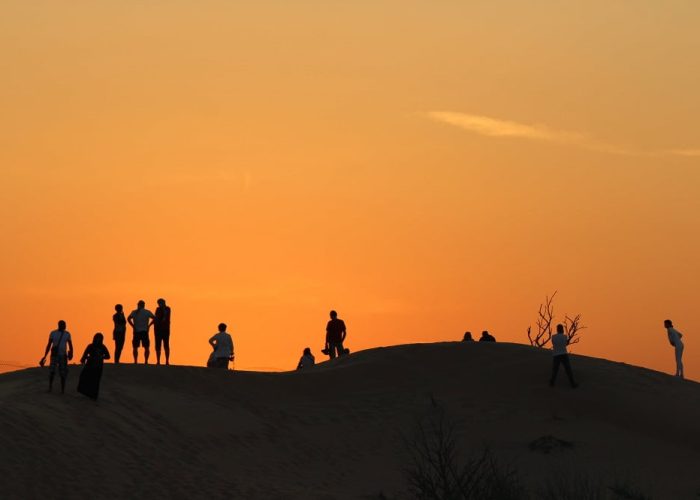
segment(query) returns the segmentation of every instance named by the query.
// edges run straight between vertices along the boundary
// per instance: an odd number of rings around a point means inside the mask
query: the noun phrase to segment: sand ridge
[[[634,478],[659,498],[694,498],[700,487],[700,384],[646,369],[573,354],[572,364],[581,387],[570,390],[562,372],[554,390],[547,385],[551,353],[522,345],[447,342],[371,349],[319,365],[308,371],[273,373],[216,370],[181,366],[105,365],[100,399],[96,404],[75,392],[80,367],[71,366],[66,395],[46,394],[47,369],[34,368],[0,375],[0,451],[3,457],[3,498],[136,498],[368,498],[380,492],[405,499],[407,454],[401,442],[432,403],[438,401],[455,424],[465,449],[479,450],[485,445],[517,468],[526,480],[538,481],[556,467],[573,468],[595,474],[615,469]],[[532,452],[527,445],[545,435],[573,443],[573,449],[549,454]]]

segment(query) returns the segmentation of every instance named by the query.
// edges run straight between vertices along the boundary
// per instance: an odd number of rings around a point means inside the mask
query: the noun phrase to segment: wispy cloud
[[[700,157],[700,149],[677,149],[675,150],[671,150],[667,153],[672,154],[677,156],[692,157]]]
[[[479,115],[447,111],[431,111],[426,114],[432,120],[450,125],[481,135],[492,137],[514,138],[541,141],[573,146],[599,152],[621,155],[648,156],[659,156],[668,155],[690,157],[700,157],[700,149],[680,149],[660,151],[646,151],[633,149],[614,144],[601,141],[582,133],[554,129],[542,124],[526,124]]]

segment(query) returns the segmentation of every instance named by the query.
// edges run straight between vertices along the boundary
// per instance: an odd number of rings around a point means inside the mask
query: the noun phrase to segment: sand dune
[[[0,375],[0,446],[3,498],[308,498],[312,499],[369,498],[380,494],[406,499],[406,482],[402,471],[408,462],[400,437],[411,432],[417,418],[437,400],[455,422],[464,448],[478,451],[485,444],[518,469],[524,481],[534,483],[560,469],[600,475],[615,472],[632,479],[658,499],[696,498],[700,490],[700,384],[684,381],[654,371],[593,358],[573,356],[572,363],[582,386],[570,390],[562,372],[556,389],[547,387],[550,353],[517,344],[440,343],[372,349],[320,365],[304,373],[218,372],[201,367],[105,366],[101,398],[96,404],[74,392],[80,367],[71,367],[67,395],[46,394],[47,369],[34,368]],[[530,451],[528,444],[546,434],[573,443],[572,449],[547,454]]]

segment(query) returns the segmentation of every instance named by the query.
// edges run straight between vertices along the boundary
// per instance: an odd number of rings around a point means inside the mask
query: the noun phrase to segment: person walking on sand
[[[77,391],[94,400],[98,398],[100,382],[102,374],[104,360],[110,359],[110,354],[103,342],[103,337],[102,333],[96,333],[93,338],[93,342],[87,346],[79,362],[83,365],[79,380]]]
[[[158,306],[155,311],[154,328],[155,347],[157,363],[160,366],[161,352],[161,343],[165,353],[165,364],[169,366],[170,345],[169,347],[170,327],[171,309],[166,304],[165,300],[161,298],[157,300]]]
[[[67,362],[73,358],[73,347],[70,333],[66,329],[66,322],[61,319],[58,323],[58,328],[50,333],[44,355],[40,361],[40,365],[43,367],[46,361],[46,355],[50,352],[49,392],[51,392],[56,371],[58,371],[61,381],[61,393],[65,393],[65,386],[68,369]]]
[[[684,348],[684,344],[681,340],[683,336],[679,331],[674,328],[671,320],[668,319],[664,321],[664,326],[667,330],[668,339],[670,343],[675,349],[676,371],[675,376],[682,378],[684,378],[684,370],[682,361],[682,357]]]
[[[496,341],[495,337],[491,335],[488,331],[482,331],[482,335],[480,339],[479,338],[479,342],[496,342]]]
[[[208,340],[214,350],[211,355],[207,364],[208,367],[213,368],[228,369],[228,363],[234,359],[234,347],[232,338],[230,334],[226,332],[228,326],[224,323],[220,323],[218,326],[218,332]]]
[[[145,309],[145,302],[141,299],[137,305],[137,309],[131,312],[127,318],[128,322],[133,328],[133,338],[132,342],[134,362],[136,365],[138,357],[138,348],[141,344],[144,348],[144,363],[148,365],[150,342],[148,332],[152,324],[155,317],[151,311]]]
[[[330,313],[330,320],[327,324],[326,331],[326,337],[325,348],[328,352],[330,359],[334,359],[336,356],[340,356],[344,354],[344,350],[343,343],[346,337],[346,327],[344,321],[338,318],[337,317],[337,312],[333,310]]]
[[[569,342],[569,338],[564,331],[564,327],[561,323],[556,326],[556,334],[551,337],[553,360],[552,373],[549,385],[552,387],[554,386],[560,364],[563,364],[572,388],[576,388],[578,386],[574,379],[567,351],[567,346]]]
[[[114,323],[113,338],[115,345],[115,350],[114,363],[119,364],[121,355],[125,341],[126,329],[127,321],[123,311],[123,307],[120,303],[115,306],[115,313],[112,318]]]
[[[304,349],[303,354],[298,363],[297,370],[312,368],[315,364],[315,359],[311,352],[310,348],[308,347]]]

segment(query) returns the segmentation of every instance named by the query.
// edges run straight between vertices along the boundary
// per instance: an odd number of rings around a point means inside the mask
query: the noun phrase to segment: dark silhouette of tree
[[[533,332],[532,327],[528,325],[527,332],[528,340],[532,346],[544,348],[550,343],[553,333],[553,329],[555,321],[555,315],[553,302],[557,292],[556,290],[554,293],[545,297],[544,303],[540,304],[538,311],[538,316],[536,322],[536,331]],[[569,340],[570,345],[577,344],[580,340],[581,330],[586,328],[581,321],[581,313],[572,317],[566,314],[563,323],[565,332]]]

